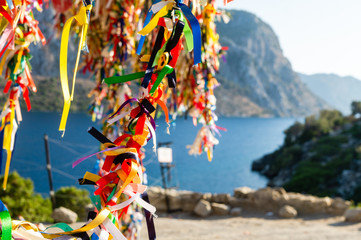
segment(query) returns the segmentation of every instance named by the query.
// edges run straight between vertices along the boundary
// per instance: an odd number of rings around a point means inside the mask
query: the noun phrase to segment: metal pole
[[[55,207],[55,195],[53,187],[53,183],[52,176],[51,167],[50,156],[48,140],[48,135],[46,134],[44,134],[44,139],[46,155],[47,169],[49,182],[50,192],[50,196],[52,203],[53,210]]]
[[[161,168],[161,172],[163,185],[165,196],[165,200],[168,214],[169,212],[170,214],[170,206],[169,199],[167,194],[167,190],[166,177],[164,173],[165,167],[161,162],[160,164]]]

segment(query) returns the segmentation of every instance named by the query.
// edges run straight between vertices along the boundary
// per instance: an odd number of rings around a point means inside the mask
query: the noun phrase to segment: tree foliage
[[[63,187],[56,191],[55,195],[56,207],[58,207],[62,206],[67,208],[70,209],[78,214],[78,218],[81,220],[85,220],[87,216],[86,207],[87,205],[91,203],[90,199],[89,198],[89,193],[87,190],[83,189],[79,189],[75,187],[71,186],[73,187]]]
[[[25,218],[27,221],[36,222],[47,222],[52,221],[51,215],[52,211],[51,203],[49,199],[45,199],[39,194],[34,194],[34,189],[33,182],[29,179],[22,178],[16,171],[10,174],[8,179],[7,188],[6,190],[0,189],[0,198],[8,208],[12,218],[17,220],[21,216]],[[4,178],[0,177],[0,182],[2,182]]]
[[[351,107],[352,115],[356,116],[354,115],[358,114],[361,114],[361,102],[359,101],[354,101],[351,103]]]

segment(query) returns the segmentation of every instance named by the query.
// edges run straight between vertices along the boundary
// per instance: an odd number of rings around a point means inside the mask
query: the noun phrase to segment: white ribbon
[[[123,118],[131,112],[131,110],[130,110],[126,112],[124,112],[112,118],[107,121],[109,125],[112,124],[117,121]]]
[[[12,232],[13,237],[19,238],[22,239],[40,240],[42,240],[47,239],[43,237],[42,236],[39,232],[35,232],[35,231],[31,229],[32,230],[27,230],[27,231],[20,228]]]
[[[124,208],[131,204],[137,197],[139,197],[140,194],[138,193],[136,194],[127,200],[119,204],[112,206],[111,206],[108,208],[112,211],[111,212],[119,210]]]
[[[153,141],[153,150],[155,153],[157,148],[156,139],[156,134],[154,129],[150,122],[147,120],[146,120],[145,124],[147,125],[152,135]]]
[[[103,221],[103,226],[108,230],[111,235],[112,235],[113,239],[120,240],[128,240],[125,237],[119,230],[109,219],[110,218],[106,218],[104,222]]]
[[[160,11],[163,7],[170,3],[174,3],[174,1],[162,1],[160,2],[159,2],[155,4],[152,5],[151,10],[153,13],[154,14],[155,14]]]

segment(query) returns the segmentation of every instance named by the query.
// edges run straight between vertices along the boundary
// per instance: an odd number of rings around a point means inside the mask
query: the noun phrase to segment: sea
[[[193,156],[189,155],[186,146],[192,144],[200,127],[193,125],[192,119],[179,118],[170,126],[168,135],[166,122],[161,118],[156,121],[157,143],[171,142],[173,163],[168,173],[165,168],[165,182],[168,187],[199,192],[222,193],[232,193],[234,188],[244,186],[255,188],[265,187],[267,183],[266,178],[251,170],[252,161],[256,160],[280,147],[284,139],[283,131],[293,124],[296,120],[295,118],[220,118],[216,124],[228,130],[221,132],[221,136],[216,137],[221,141],[215,148],[213,160],[209,162],[206,155]],[[19,126],[11,164],[11,171],[17,171],[22,177],[29,178],[33,181],[35,191],[45,196],[49,195],[49,180],[46,168],[46,159],[44,139],[44,135],[48,134],[53,183],[55,190],[65,186],[79,186],[78,181],[87,171],[92,171],[97,161],[97,157],[91,157],[72,169],[72,163],[82,157],[99,151],[99,142],[87,133],[87,129],[92,126],[100,129],[100,123],[92,122],[90,116],[84,113],[70,113],[64,137],[58,130],[61,113],[23,112],[23,120]],[[161,174],[161,169],[157,154],[152,150],[154,142],[150,141],[145,149],[147,153],[143,163],[146,169],[148,186],[163,186]],[[6,156],[3,152],[2,174],[3,175]]]

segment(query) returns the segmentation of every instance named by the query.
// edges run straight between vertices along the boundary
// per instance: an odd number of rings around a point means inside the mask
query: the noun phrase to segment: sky
[[[255,14],[265,22],[271,26],[279,38],[284,55],[290,60],[294,70],[305,74],[326,73],[333,73],[342,76],[353,76],[361,80],[361,0],[235,0],[228,4],[226,8],[245,10]],[[219,7],[223,6],[223,0],[217,0]]]

